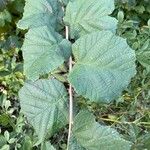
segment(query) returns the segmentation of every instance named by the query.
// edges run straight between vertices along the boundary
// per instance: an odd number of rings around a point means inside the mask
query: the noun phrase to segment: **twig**
[[[69,146],[70,139],[71,137],[71,133],[73,122],[73,98],[72,87],[70,83],[69,86],[69,126],[68,137],[67,150],[68,150]],[[70,57],[69,62],[69,73],[72,69],[72,57]],[[69,40],[69,29],[67,25],[66,28],[66,39]]]

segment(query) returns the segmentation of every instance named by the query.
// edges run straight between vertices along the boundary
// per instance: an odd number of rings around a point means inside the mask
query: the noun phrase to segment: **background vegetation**
[[[93,103],[87,103],[84,98],[75,96],[75,100],[81,108],[87,108],[95,114],[97,121],[111,126],[115,128],[124,135],[124,138],[134,143],[132,149],[135,150],[150,150],[150,19],[150,0],[116,0],[116,8],[113,14],[119,21],[117,34],[127,39],[129,45],[135,50],[137,57],[137,73],[128,88],[124,92],[122,96],[113,103],[106,105],[100,105]],[[23,40],[25,31],[22,31],[16,28],[16,24],[22,16],[24,4],[24,0],[1,0],[0,3],[0,70],[0,150],[9,150],[19,149],[24,150],[39,149],[39,147],[34,147],[36,137],[31,126],[27,122],[20,110],[19,102],[17,93],[22,86],[25,79],[23,73],[22,56],[21,47]],[[60,134],[54,135],[50,142],[55,145],[57,149],[65,150],[67,137],[67,126],[66,129],[62,130]]]

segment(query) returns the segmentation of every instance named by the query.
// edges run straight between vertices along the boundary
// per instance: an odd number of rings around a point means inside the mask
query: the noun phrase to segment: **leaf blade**
[[[121,38],[116,36],[109,31],[102,31],[100,32],[96,32],[82,37],[75,42],[72,47],[73,54],[75,58],[76,63],[69,75],[68,79],[78,94],[83,96],[91,100],[91,101],[102,102],[106,103],[110,102],[119,96],[124,89],[125,89],[136,72],[135,67],[135,53],[127,44],[125,40]]]
[[[29,122],[34,128],[39,138],[39,141],[42,142],[47,135],[50,136],[58,130],[66,125],[68,121],[67,102],[68,97],[67,94],[66,90],[62,83],[54,79],[48,80],[47,80],[42,79],[35,82],[29,82],[25,84],[23,88],[19,91],[19,95],[22,113],[23,112],[27,118]]]
[[[70,42],[62,38],[62,37],[51,28],[46,26],[41,26],[43,27],[34,28],[29,30],[25,37],[25,40],[22,48],[23,52],[24,64],[24,71],[26,75],[30,80],[34,80],[38,79],[40,75],[43,75],[52,71],[56,69],[63,64],[63,63],[69,56],[71,52],[71,47]],[[63,48],[62,50],[61,44],[65,41],[66,41],[67,48],[65,51]],[[66,54],[66,50],[69,51]],[[65,54],[68,55],[66,57]]]
[[[60,4],[58,1],[59,0],[40,0],[34,1],[30,0],[26,0],[25,6],[24,9],[23,18],[18,22],[17,27],[21,29],[26,29],[38,27],[46,25],[49,25],[56,29],[58,27],[57,24],[59,22],[58,19],[62,18],[63,15]]]
[[[131,143],[121,138],[118,132],[115,130],[109,127],[100,125],[99,123],[95,122],[95,119],[93,115],[87,111],[81,111],[75,118],[74,122],[73,133],[73,134],[79,143],[85,148],[91,150],[98,150],[96,149],[103,150],[124,150],[130,150],[131,144]],[[83,119],[86,118],[85,120]]]
[[[114,18],[107,15],[109,15],[113,12],[114,8],[114,1],[112,0],[100,0],[102,1],[96,0],[92,1],[88,0],[77,0],[75,1],[69,1],[69,2],[66,9],[66,14],[64,18],[65,23],[70,26],[71,38],[75,38],[85,34],[90,33],[96,31],[106,30],[110,30],[114,32],[116,29],[117,24],[117,20]]]

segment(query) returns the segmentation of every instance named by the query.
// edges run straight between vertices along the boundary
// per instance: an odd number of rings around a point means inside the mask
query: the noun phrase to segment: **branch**
[[[68,150],[69,146],[70,139],[71,137],[71,133],[73,122],[73,98],[72,87],[70,83],[69,86],[69,126],[68,137],[67,150]],[[66,39],[69,40],[69,30],[68,26],[64,27],[66,28]],[[70,57],[69,62],[69,73],[72,69],[72,57]]]

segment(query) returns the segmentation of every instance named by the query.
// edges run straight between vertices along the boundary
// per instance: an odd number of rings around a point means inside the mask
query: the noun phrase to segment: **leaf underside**
[[[68,112],[67,101],[68,99],[67,92],[63,84],[58,81],[54,79],[47,80],[41,79],[35,82],[27,82],[20,91],[19,94],[20,101],[22,112],[24,113],[27,118],[29,122],[34,128],[39,138],[39,142],[43,141],[46,136],[50,136],[54,134],[57,130],[65,126],[68,122]]]
[[[73,133],[74,136],[80,145],[84,147],[87,150],[130,150],[131,147],[131,143],[127,141],[120,137],[119,133],[116,130],[106,126],[103,126],[96,122],[94,116],[90,113],[87,111],[81,111],[75,118],[74,122]],[[82,148],[78,150],[84,150]],[[74,150],[76,150],[75,148]]]
[[[84,96],[92,101],[101,102],[109,102],[118,97],[124,89],[125,89],[136,72],[135,65],[135,54],[133,50],[127,45],[126,40],[116,36],[109,31],[102,31],[90,34],[89,34],[82,37],[75,42],[72,47],[73,54],[75,58],[75,65],[69,76],[69,80],[78,94]]]
[[[25,6],[24,9],[23,18],[18,22],[17,27],[23,29],[27,29],[31,28],[38,27],[46,25],[51,26],[56,29],[57,29],[59,20],[61,19],[63,15],[63,10],[62,12],[61,6],[58,0],[26,0]]]
[[[71,39],[72,38],[77,38],[82,35],[96,31],[107,30],[115,31],[117,27],[117,20],[114,18],[107,15],[109,15],[113,12],[114,8],[114,0],[75,0],[69,2],[66,9],[66,13],[64,19],[65,23],[70,26]]]
[[[26,76],[31,80],[35,80],[39,78],[39,76],[50,72],[62,65],[66,58],[67,60],[70,55],[71,51],[71,46],[70,42],[64,39],[57,33],[51,28],[46,26],[41,26],[43,27],[34,28],[30,29],[27,34],[26,34],[24,43],[22,48],[23,52],[24,62],[24,71]],[[65,46],[65,50],[64,48],[61,48]]]

